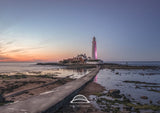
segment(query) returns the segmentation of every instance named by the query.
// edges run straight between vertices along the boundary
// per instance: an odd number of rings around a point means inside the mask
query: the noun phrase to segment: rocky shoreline
[[[87,68],[96,68],[96,65],[84,64],[68,64],[54,63],[37,63],[37,65],[46,65],[59,66],[63,66],[65,68],[70,69],[74,69]]]
[[[158,105],[152,104],[152,102],[151,100],[149,101],[147,96],[140,96],[139,98],[146,100],[147,100],[151,103],[147,104],[144,104],[140,103],[134,99],[131,95],[126,95],[118,89],[108,89],[106,90],[105,88],[98,84],[94,82],[92,82],[83,89],[79,94],[82,94],[86,96],[89,100],[92,103],[90,107],[80,107],[72,108],[68,106],[65,106],[58,111],[57,113],[67,113],[68,110],[71,113],[101,113],[105,112],[110,113],[128,113],[132,112],[137,113],[150,113],[154,112],[155,113],[159,113],[160,111],[160,106]],[[160,68],[157,66],[133,66],[114,64],[103,64],[105,65],[101,65],[102,69],[109,69],[112,71],[119,69],[128,70],[159,70]],[[160,85],[157,83],[153,83],[137,81],[131,81],[127,80],[129,81],[122,81],[125,83],[133,83],[143,85],[141,86],[142,88],[145,84],[148,85],[156,85]],[[159,92],[159,90],[158,90],[152,90],[150,91]],[[115,74],[117,75],[121,75],[120,73],[116,72]],[[149,74],[145,74],[148,75],[156,75],[153,73]],[[143,77],[145,75],[143,72]],[[160,86],[156,86],[154,87],[159,87]],[[142,73],[140,74],[141,76],[142,74]],[[148,87],[150,86],[145,86]],[[101,90],[96,90],[99,89]]]
[[[127,112],[125,113],[134,112],[141,112],[146,110],[148,112],[156,112],[158,113],[160,111],[160,107],[157,105],[153,105],[151,100],[149,104],[142,104],[133,101],[134,99],[129,98],[123,94],[122,93],[119,89],[110,89],[106,90],[105,88],[98,84],[94,82],[91,82],[81,91],[78,93],[87,97],[91,103],[89,107],[71,108],[73,107],[68,106],[69,104],[61,108],[57,113],[68,113],[68,111],[71,113],[96,113],[111,112],[120,113]],[[0,90],[0,105],[4,105],[4,104],[16,101],[23,100],[32,96],[34,96],[46,91],[47,91],[71,81],[75,80],[68,77],[63,78],[59,78],[55,76],[54,77],[49,75],[31,76],[20,75],[12,76],[0,75],[0,85],[1,83]],[[156,70],[160,69],[158,66],[133,66],[114,64],[105,63],[97,66],[101,66],[102,69],[109,69],[113,71],[116,69],[122,69],[126,70],[135,69],[143,69],[141,70],[149,69]],[[95,68],[97,65],[75,64],[66,65],[62,64],[54,63],[37,63],[37,65],[47,65],[64,66],[64,68],[71,69],[91,68]],[[127,80],[129,81],[124,81],[122,82],[128,83],[143,84],[147,84],[143,87],[150,87],[148,85],[160,85],[158,84],[136,81],[131,81]],[[139,97],[142,99],[148,99],[148,97],[144,96]],[[151,91],[155,92],[159,92],[159,90],[151,89]],[[142,76],[146,75],[143,73],[141,73]],[[116,72],[118,76],[120,73]]]
[[[58,66],[65,66],[67,68],[72,68],[70,69],[79,68],[95,68],[97,66],[101,66],[102,69],[106,69],[104,68],[111,69],[152,69],[157,70],[155,69],[160,69],[160,66],[137,66],[125,65],[121,64],[109,63],[97,64],[99,65],[91,64],[68,64],[54,63],[37,63],[37,65],[51,65],[55,66],[53,65]]]
[[[37,76],[17,75],[13,76],[9,76],[5,75],[6,76],[0,75],[0,105],[1,105],[12,102],[23,100],[33,96],[39,95],[39,94],[53,89],[59,86],[63,85],[68,82],[75,80],[71,78],[69,76],[62,78],[61,78],[54,76],[48,75],[40,76],[42,75]]]
[[[92,103],[88,106],[83,106],[71,107],[69,102],[66,106],[64,106],[58,111],[55,113],[83,113],[105,113],[103,112],[112,113],[128,113],[132,112],[139,113],[149,113],[153,112],[157,113],[160,111],[160,107],[158,105],[146,104],[140,104],[139,102],[135,102],[131,101],[131,99],[126,96],[125,95],[121,93],[119,89],[111,89],[107,90],[102,86],[94,82],[90,82],[85,88],[78,93],[81,94],[87,97],[87,99]],[[141,97],[141,98],[146,99],[147,97],[143,96],[145,97]]]

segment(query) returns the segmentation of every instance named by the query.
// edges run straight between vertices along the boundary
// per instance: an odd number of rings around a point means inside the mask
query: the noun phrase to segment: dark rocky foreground
[[[141,109],[145,109],[149,108],[155,111],[160,110],[159,107],[160,106],[150,105],[142,105],[138,103],[136,104],[132,104],[128,98],[123,95],[121,95],[119,90],[117,89],[111,89],[107,92],[109,93],[105,93],[101,91],[95,91],[97,86],[97,88],[101,86],[98,86],[93,84],[91,85],[93,86],[89,85],[90,88],[82,90],[81,94],[83,94],[89,98],[89,95],[96,95],[98,99],[96,101],[99,105],[103,105],[103,104],[107,105],[100,111],[108,112],[112,111],[115,112],[119,112],[119,107],[112,108],[112,106],[115,106],[116,104],[117,103],[126,105],[124,106],[125,112],[130,112],[131,110],[134,112],[140,112],[137,110]],[[67,64],[49,63],[37,63],[37,65],[47,65],[66,66],[64,67],[68,69],[85,68],[93,68],[99,66],[103,69],[107,68],[112,70],[117,69],[160,69],[159,67],[155,66],[131,66],[125,65],[113,64],[107,63],[99,65],[95,65],[81,64],[71,64],[65,65]],[[80,110],[74,109],[75,111],[72,111],[73,109],[69,109],[69,111],[76,112],[74,113],[89,112],[94,112],[98,113],[101,112],[92,106],[89,106],[91,107],[86,109],[84,108],[80,108]],[[16,78],[16,79],[26,78],[26,76],[21,76],[23,77],[19,78],[19,76],[14,76],[6,78],[6,76],[1,76],[1,78],[6,79],[11,79]],[[109,96],[116,99],[113,100],[109,100],[105,98],[102,97],[104,96]],[[58,112],[66,113],[63,111],[66,111],[66,109],[65,107],[59,110],[61,111]],[[130,83],[134,83],[134,81],[125,81],[123,82]],[[148,98],[143,96],[140,98],[146,99]],[[116,98],[121,98],[124,100],[120,100]],[[95,90],[94,91],[90,90],[91,88]],[[3,97],[0,98],[3,102]],[[136,81],[135,81],[137,83],[141,83]],[[32,94],[34,93],[29,93]],[[47,77],[48,79],[48,76]],[[43,78],[44,80],[44,77]]]
[[[10,104],[3,106],[0,107],[0,112],[3,113],[42,113],[40,112],[52,113],[56,111],[63,105],[76,95],[80,90],[81,89],[85,86],[91,81],[93,80],[93,79],[99,71],[99,68],[96,68],[96,69],[86,75],[85,76],[71,82],[69,82],[59,87],[53,89],[49,91],[38,94],[40,95],[34,96],[32,97],[22,101],[20,101]]]

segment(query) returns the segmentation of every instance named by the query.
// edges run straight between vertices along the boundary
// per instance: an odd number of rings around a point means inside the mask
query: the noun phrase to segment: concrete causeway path
[[[81,78],[78,79],[71,82],[69,82],[59,87],[55,88],[54,89],[47,92],[42,93],[37,96],[34,96],[23,101],[19,101],[6,105],[0,107],[0,113],[45,113],[53,113],[61,107],[78,93],[79,90],[83,88],[86,84],[93,80],[93,79],[97,74],[98,73],[100,68],[96,68],[91,72],[87,74]]]

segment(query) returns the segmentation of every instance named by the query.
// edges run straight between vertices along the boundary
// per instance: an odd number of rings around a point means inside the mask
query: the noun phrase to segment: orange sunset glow
[[[33,42],[32,43],[24,42],[20,40],[17,42],[21,42],[20,43],[19,45],[16,41],[9,41],[4,39],[0,41],[0,58],[0,62],[36,62],[40,61],[44,62],[57,61],[61,60],[67,57],[71,57],[77,54],[65,49],[62,48],[64,47],[57,47],[49,45],[47,46],[43,46],[38,43],[39,44],[37,44]],[[65,46],[64,48],[66,48]]]

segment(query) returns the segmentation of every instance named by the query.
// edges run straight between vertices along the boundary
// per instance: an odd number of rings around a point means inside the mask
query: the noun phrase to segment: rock
[[[114,72],[115,70],[116,69],[112,69],[110,70]]]
[[[125,102],[129,102],[131,101],[127,98],[123,98],[123,101]]]
[[[148,97],[146,96],[141,96],[141,99],[148,99]]]
[[[113,97],[116,98],[121,98],[123,96],[119,95],[120,94],[120,90],[118,89],[111,89],[108,91],[108,95]]]
[[[132,98],[130,99],[134,100],[136,99]]]
[[[120,90],[118,89],[110,89],[108,92],[108,93],[113,94],[119,94],[120,92]]]
[[[152,104],[152,100],[150,100],[150,104]]]
[[[140,88],[140,87],[136,85],[135,89],[136,88]]]
[[[131,111],[132,107],[126,106],[122,108],[125,109],[127,111]]]
[[[160,104],[160,100],[156,102],[158,103],[159,104]]]
[[[120,73],[118,72],[114,73],[117,75]]]
[[[0,94],[0,103],[1,103],[5,102],[5,98]]]

